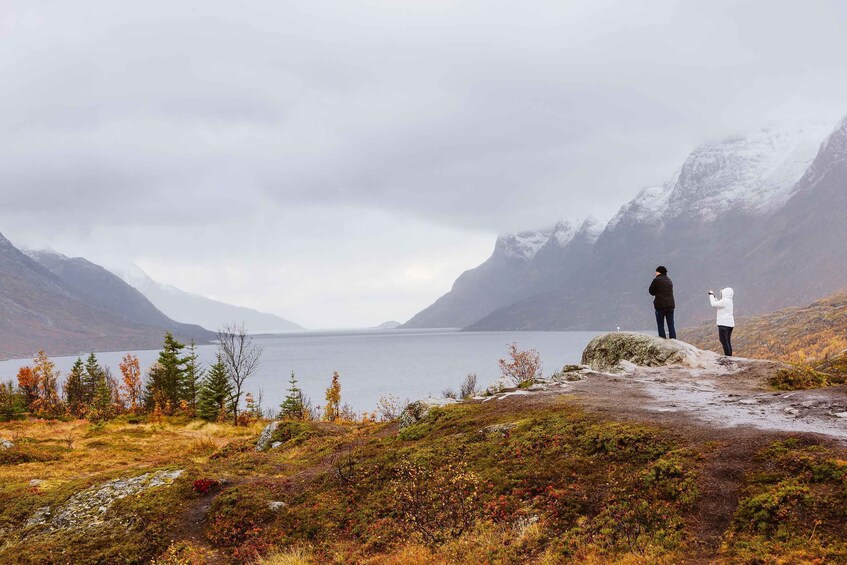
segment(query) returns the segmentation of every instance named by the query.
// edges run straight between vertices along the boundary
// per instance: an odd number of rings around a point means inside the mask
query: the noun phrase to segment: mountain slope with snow
[[[707,289],[734,285],[744,314],[803,303],[847,285],[847,270],[831,248],[847,247],[847,238],[839,235],[843,221],[824,230],[814,227],[823,218],[842,212],[840,193],[833,189],[823,199],[819,180],[846,179],[837,170],[835,153],[842,143],[837,135],[828,138],[829,128],[811,126],[800,128],[766,128],[745,136],[735,136],[696,148],[667,183],[643,190],[620,210],[610,222],[590,238],[583,236],[581,254],[557,253],[551,244],[556,238],[545,233],[534,238],[517,233],[525,248],[532,247],[531,259],[517,270],[490,272],[510,287],[500,290],[501,302],[512,300],[468,325],[470,329],[578,329],[651,328],[654,322],[647,288],[656,265],[668,265],[675,283],[679,324],[699,321],[712,315],[702,297]],[[797,240],[812,239],[803,253],[818,253],[829,266],[818,284],[769,285],[785,278],[773,258],[785,255],[776,248],[801,248],[778,234],[793,231]],[[475,293],[465,293],[464,301],[487,301],[484,293],[492,281],[477,281]],[[806,200],[807,220],[794,216],[795,229],[787,226],[789,211],[797,208]],[[760,256],[760,246],[772,241],[768,256]],[[775,296],[762,291],[770,286],[781,289]],[[469,309],[454,296],[452,307]],[[568,241],[569,229],[562,229],[563,238]],[[815,201],[817,208],[813,213],[808,209]]]
[[[518,300],[525,296],[546,290],[570,269],[580,264],[603,227],[596,219],[590,218],[583,221],[567,220],[559,221],[552,230],[523,232],[501,236],[496,241],[494,251],[487,261],[475,268],[464,272],[455,282],[452,289],[429,307],[416,315],[401,327],[406,328],[458,328],[465,327],[494,311]]]

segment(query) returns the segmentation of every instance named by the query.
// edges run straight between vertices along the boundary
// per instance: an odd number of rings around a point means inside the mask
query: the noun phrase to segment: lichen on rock
[[[261,433],[255,447],[256,452],[263,451],[267,449],[270,443],[273,434],[276,430],[279,423],[278,421],[273,421],[267,424]]]
[[[4,439],[0,439],[0,449],[10,449],[14,447],[14,443],[8,440]]]
[[[54,511],[50,506],[41,507],[27,520],[25,527],[47,526],[51,530],[88,528],[102,523],[105,514],[114,502],[125,497],[138,494],[152,488],[169,485],[182,474],[183,470],[170,471],[162,470],[124,479],[116,479],[84,490],[74,495]]]
[[[708,357],[718,357],[714,353],[702,351],[691,345],[677,340],[670,340],[643,334],[628,332],[613,332],[596,337],[588,344],[583,353],[581,363],[597,371],[610,372],[623,371],[627,363],[645,367],[657,367],[669,365],[681,365],[694,368],[704,367]]]
[[[454,404],[458,402],[456,399],[446,398],[434,398],[430,397],[413,402],[407,405],[401,413],[399,417],[399,427],[401,430],[417,423],[421,421],[430,411],[433,408]]]

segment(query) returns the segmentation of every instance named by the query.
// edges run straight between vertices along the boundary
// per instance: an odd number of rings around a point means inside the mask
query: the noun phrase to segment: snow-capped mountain
[[[620,223],[659,225],[677,218],[684,218],[707,222],[714,221],[726,213],[759,215],[770,213],[782,207],[792,195],[797,183],[811,164],[830,128],[820,125],[801,128],[766,128],[746,136],[734,136],[716,143],[705,144],[694,150],[670,180],[662,185],[642,190],[631,202],[627,203],[609,223],[611,229]]]
[[[497,249],[521,261],[516,268],[484,269],[495,257],[459,278],[451,291],[408,323],[420,328],[422,320],[431,324],[434,306],[446,301],[453,310],[474,310],[461,301],[491,304],[488,289],[498,287],[499,302],[510,301],[471,323],[469,329],[560,329],[649,328],[652,324],[652,310],[646,290],[656,265],[665,264],[670,269],[677,293],[677,318],[682,324],[702,320],[712,313],[701,297],[709,287],[734,286],[742,314],[804,303],[847,285],[847,267],[833,249],[847,247],[843,217],[847,161],[847,119],[833,131],[824,127],[766,128],[744,136],[735,136],[696,148],[666,183],[642,190],[604,226],[596,222],[575,232],[573,222],[563,222],[550,232],[524,232],[499,238]],[[775,284],[788,278],[779,272],[786,267],[759,255],[760,248],[772,241],[771,257],[783,257],[780,247],[814,254],[828,275],[812,277],[815,283]],[[474,272],[474,292],[457,292],[461,279]],[[764,289],[779,288],[778,297]],[[494,277],[509,287],[501,289]],[[796,234],[787,241],[785,231]],[[826,219],[834,213],[831,227]]]
[[[596,240],[602,230],[603,225],[593,217],[585,220],[561,220],[551,230],[527,231],[500,236],[496,241],[494,251],[487,261],[475,268],[465,272],[456,280],[451,290],[428,308],[422,311],[401,327],[407,328],[438,327],[465,327],[494,311],[508,305],[525,296],[548,290],[556,286],[559,279],[567,275],[571,266],[578,265]]]

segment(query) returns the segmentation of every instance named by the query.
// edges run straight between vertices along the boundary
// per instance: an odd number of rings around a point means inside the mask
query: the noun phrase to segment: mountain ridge
[[[122,271],[117,275],[147,298],[159,309],[175,320],[190,321],[212,331],[216,331],[225,325],[232,322],[244,323],[250,333],[269,333],[299,331],[306,330],[301,325],[276,315],[259,311],[251,308],[229,304],[183,290],[154,280],[140,268],[134,267],[133,271]]]
[[[490,272],[512,288],[500,292],[500,301],[510,300],[463,327],[469,330],[564,330],[643,329],[653,327],[652,311],[646,291],[655,265],[666,264],[676,285],[678,303],[677,316],[680,326],[701,321],[711,314],[702,304],[702,295],[709,287],[735,286],[742,310],[751,313],[800,304],[847,285],[847,272],[829,269],[817,284],[803,283],[796,292],[787,284],[764,284],[761,295],[774,288],[767,296],[758,295],[757,280],[778,278],[780,266],[757,255],[757,248],[772,240],[771,248],[786,244],[775,235],[786,229],[806,243],[803,253],[809,254],[825,248],[828,261],[836,257],[833,247],[847,244],[847,234],[829,238],[807,222],[815,201],[805,203],[805,212],[796,211],[807,192],[821,194],[820,178],[843,185],[847,171],[832,172],[847,159],[847,120],[842,120],[835,129],[815,126],[800,128],[764,128],[746,136],[734,136],[695,148],[666,183],[644,189],[622,207],[592,243],[586,241],[581,253],[553,259],[547,267],[521,265],[518,281],[531,272],[539,278],[531,285],[515,285],[513,272]],[[476,295],[459,296],[455,288],[406,323],[419,327],[421,322],[439,323],[421,316],[443,301],[456,310],[466,308],[461,299],[491,303],[485,292],[491,281],[477,280]],[[830,187],[825,204],[814,212],[826,218],[840,208],[843,192]],[[831,219],[826,222],[830,232],[840,234],[841,226]],[[532,232],[520,232],[521,239],[532,240]],[[789,254],[793,260],[799,260],[799,254]],[[538,251],[529,262],[542,255]]]
[[[178,324],[166,318],[159,324],[150,324],[138,319],[128,319],[125,313],[110,307],[103,302],[92,303],[73,285],[17,248],[0,233],[0,341],[0,357],[9,358],[29,356],[42,349],[53,355],[74,354],[86,351],[153,349],[160,345],[165,331],[172,331],[179,339],[205,342],[214,337],[202,328]]]

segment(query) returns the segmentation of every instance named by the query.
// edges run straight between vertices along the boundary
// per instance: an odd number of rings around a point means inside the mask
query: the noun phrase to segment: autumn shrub
[[[633,461],[648,461],[656,458],[668,451],[669,444],[661,438],[655,431],[641,425],[621,423],[603,423],[589,426],[580,437],[579,443],[589,454],[600,454],[615,459]]]
[[[213,557],[208,549],[199,546],[191,542],[184,541],[172,542],[163,553],[150,561],[150,565],[204,565],[213,561]]]
[[[740,501],[736,514],[739,529],[768,535],[772,535],[779,528],[787,523],[797,519],[796,514],[803,511],[803,506],[808,500],[810,492],[808,488],[800,483],[795,479],[791,478],[777,483],[763,492],[748,497]]]
[[[224,491],[216,497],[209,511],[205,533],[207,540],[214,546],[229,550],[234,557],[244,560],[253,559],[262,554],[271,546],[264,527],[274,518],[274,512],[268,503],[283,496],[284,484],[264,481],[258,481],[250,484],[237,486]]]
[[[13,447],[6,449],[0,449],[0,465],[16,465],[25,463],[53,461],[59,460],[65,452],[70,451],[68,448],[59,446],[39,443],[17,443]]]
[[[465,378],[460,387],[459,396],[463,399],[468,399],[474,396],[479,392],[477,375],[474,373],[468,373]]]
[[[316,562],[308,549],[300,547],[295,547],[282,550],[276,550],[272,551],[267,555],[257,560],[255,565],[314,565]]]
[[[826,387],[843,382],[844,380],[816,370],[808,366],[802,365],[795,365],[790,367],[779,369],[768,381],[771,386],[778,390],[796,390]]]
[[[449,539],[457,537],[469,529],[479,517],[481,480],[464,462],[451,462],[437,468],[405,461],[396,471],[397,475],[392,486],[403,519],[429,543],[441,543]]]
[[[847,542],[842,532],[847,519],[847,463],[842,456],[834,456],[831,449],[808,440],[800,441],[790,439],[774,443],[759,452],[755,460],[756,470],[749,473],[728,536],[727,555],[738,560],[756,559],[760,562],[847,562]]]
[[[509,344],[509,359],[500,359],[498,362],[501,372],[502,377],[510,381],[516,386],[526,386],[533,383],[542,376],[542,367],[540,355],[536,350],[532,349],[524,351],[519,350],[516,343]]]
[[[830,375],[833,384],[844,384],[847,380],[847,353],[841,353],[841,354],[830,357],[819,363],[814,368],[816,370]]]
[[[195,480],[192,487],[194,492],[201,495],[204,495],[209,493],[220,485],[219,481],[214,479],[204,478]]]

